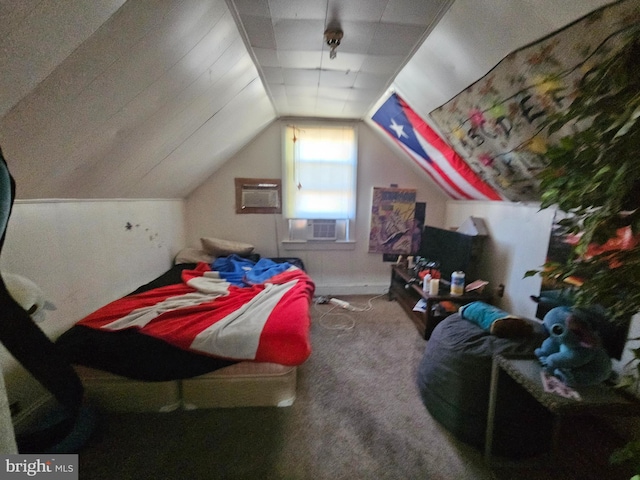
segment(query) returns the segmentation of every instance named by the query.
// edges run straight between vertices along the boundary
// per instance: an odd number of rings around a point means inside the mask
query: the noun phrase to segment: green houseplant
[[[573,277],[581,280],[581,285],[575,292],[576,306],[602,305],[613,322],[626,322],[640,311],[640,26],[636,24],[627,29],[623,46],[606,60],[585,73],[577,89],[575,98],[567,109],[550,116],[545,124],[549,144],[545,157],[548,164],[539,174],[542,209],[554,205],[568,216],[560,222],[574,240],[570,257],[566,262],[547,262],[540,271],[528,271],[525,276],[539,274],[548,281],[562,281]],[[635,440],[611,456],[612,462],[631,462],[636,474],[640,474],[640,440]],[[632,349],[632,376],[625,379],[624,386],[634,385],[637,396],[640,371],[640,348]]]
[[[572,257],[565,263],[548,263],[543,272],[531,271],[527,275],[539,273],[547,278],[562,280],[571,277],[579,277],[584,282],[576,293],[576,302],[580,305],[596,304],[604,305],[613,321],[625,321],[640,310],[640,246],[636,244],[640,229],[640,27],[631,29],[627,43],[616,54],[584,75],[574,100],[566,110],[553,115],[547,120],[547,132],[550,136],[562,129],[570,131],[550,144],[546,153],[547,166],[539,173],[542,209],[556,204],[558,209],[569,214],[561,223],[569,234],[575,235]],[[614,248],[607,249],[608,241]]]

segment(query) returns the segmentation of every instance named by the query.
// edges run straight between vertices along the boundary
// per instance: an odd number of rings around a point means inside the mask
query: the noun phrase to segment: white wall
[[[7,235],[0,262],[1,271],[20,274],[34,281],[43,291],[56,310],[47,312],[45,321],[38,325],[53,339],[84,316],[99,307],[131,291],[169,268],[176,253],[185,243],[184,204],[182,200],[109,201],[64,201],[16,202],[8,224]],[[4,348],[0,348],[0,364],[4,373],[10,401],[20,401],[24,409],[42,396],[44,391],[15,361]]]
[[[529,295],[539,295],[541,280],[539,276],[522,279],[525,271],[538,269],[545,261],[549,242],[550,230],[555,212],[552,207],[541,211],[536,203],[528,205],[498,202],[470,202],[448,201],[446,212],[446,228],[456,228],[470,216],[482,217],[485,221],[490,233],[480,271],[485,273],[492,289],[501,283],[505,284],[505,293],[503,298],[494,298],[494,304],[511,313],[535,319],[537,304],[529,299]],[[640,348],[640,340],[630,340],[626,344],[621,360],[612,359],[614,370],[619,373],[630,373],[627,364],[633,357],[632,348]],[[640,338],[640,314],[633,316],[630,328],[628,338]],[[640,383],[636,395],[640,396]]]
[[[484,219],[489,231],[489,238],[485,241],[483,258],[479,269],[490,283],[489,288],[494,289],[500,284],[505,285],[505,293],[503,298],[495,298],[495,304],[512,314],[535,318],[536,305],[528,296],[539,295],[541,280],[539,276],[523,279],[525,271],[540,268],[545,261],[550,237],[550,231],[555,210],[551,208],[540,211],[538,204],[522,204],[502,202],[481,202],[451,201],[447,204],[446,217],[446,228],[457,228],[470,216],[480,217]]]
[[[365,123],[360,123],[358,128],[359,146],[357,213],[357,221],[355,229],[355,247],[351,250],[286,250],[280,242],[286,239],[286,223],[281,215],[249,214],[235,215],[234,177],[249,177],[281,178],[282,170],[281,160],[282,122],[278,121],[271,125],[249,145],[223,166],[215,175],[204,182],[187,200],[187,239],[190,246],[199,247],[199,238],[203,236],[214,236],[251,243],[256,246],[256,251],[264,256],[294,256],[302,258],[308,271],[315,282],[318,294],[383,293],[388,287],[390,276],[390,265],[382,261],[382,255],[368,253],[368,241],[372,190],[373,186],[384,187],[395,184],[401,187],[417,189],[417,201],[427,203],[426,223],[436,226],[443,224],[446,198],[412,162],[408,157],[398,157]]]

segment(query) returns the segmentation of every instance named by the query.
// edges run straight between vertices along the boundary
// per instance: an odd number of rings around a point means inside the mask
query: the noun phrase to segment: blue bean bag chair
[[[461,441],[483,450],[484,446],[493,355],[510,353],[519,354],[533,354],[534,349],[540,345],[545,336],[544,329],[538,321],[530,320],[533,332],[524,338],[500,338],[456,313],[448,317],[437,325],[428,341],[417,372],[417,383],[423,403],[431,416]],[[494,454],[512,457],[525,457],[546,451],[549,447],[552,417],[531,396],[504,374],[500,379],[493,448]]]

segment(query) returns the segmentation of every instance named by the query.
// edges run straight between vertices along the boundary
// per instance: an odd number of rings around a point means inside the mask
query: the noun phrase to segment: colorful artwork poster
[[[371,227],[369,241],[369,252],[387,254],[411,254],[413,241],[415,231],[420,229],[420,225],[416,225],[415,217],[416,207],[416,189],[410,189],[374,187],[373,192],[372,204]]]
[[[414,227],[411,252],[412,255],[418,255],[421,246],[422,232],[424,227],[426,210],[426,202],[416,202],[416,206],[414,222]],[[383,262],[397,262],[400,254],[390,253],[383,253]]]
[[[446,103],[430,113],[430,117],[446,140],[476,173],[506,198],[513,201],[538,201],[539,195],[537,173],[546,166],[545,156],[549,144],[555,144],[563,135],[571,132],[575,125],[569,125],[549,136],[543,124],[552,115],[564,111],[580,93],[580,86],[584,78],[595,66],[603,63],[632,39],[640,18],[640,0],[627,0],[612,3],[589,14],[542,39],[509,54],[487,74]]]

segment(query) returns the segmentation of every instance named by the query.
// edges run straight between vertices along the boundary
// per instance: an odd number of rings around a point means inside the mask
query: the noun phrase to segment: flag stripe
[[[470,197],[463,194],[457,189],[455,188],[446,181],[441,174],[440,170],[428,161],[421,155],[409,148],[391,134],[387,132],[391,137],[403,150],[407,152],[412,159],[430,176],[432,180],[444,190],[451,197],[455,199],[471,199]]]
[[[438,161],[444,166],[445,164],[448,173],[452,179],[456,179],[459,185],[467,192],[474,197],[480,196],[492,200],[502,200],[502,197],[476,174],[468,165],[449,145],[444,142],[430,126],[422,119],[401,99],[399,99],[400,103],[413,127],[419,134],[418,139],[423,138],[425,142],[421,142],[427,153],[431,153],[432,161]],[[425,144],[429,146],[425,148]]]
[[[381,127],[451,198],[459,199],[503,200],[502,196],[482,179],[445,141],[396,94],[392,94],[372,117],[373,121]]]

